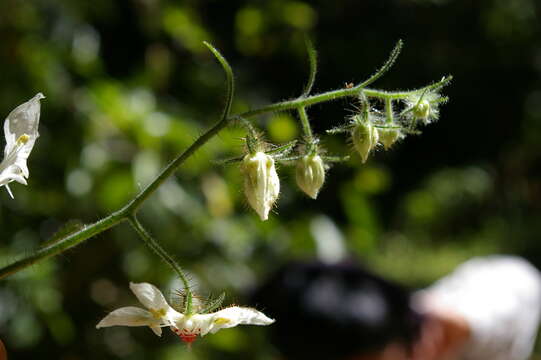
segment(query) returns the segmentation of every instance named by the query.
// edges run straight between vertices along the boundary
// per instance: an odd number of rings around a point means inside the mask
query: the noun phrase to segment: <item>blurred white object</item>
[[[422,312],[436,312],[449,311],[463,317],[470,327],[471,335],[460,353],[459,360],[524,360],[529,358],[534,344],[539,324],[541,305],[541,275],[537,269],[521,258],[509,256],[491,256],[484,258],[475,258],[461,265],[451,274],[443,278],[430,287],[417,293],[413,299]]]
[[[310,224],[310,230],[315,241],[318,259],[327,264],[337,263],[346,259],[347,255],[344,238],[338,227],[336,225],[329,217],[321,215],[313,219]]]

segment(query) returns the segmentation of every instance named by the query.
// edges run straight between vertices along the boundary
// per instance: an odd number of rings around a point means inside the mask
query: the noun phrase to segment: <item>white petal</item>
[[[151,329],[157,336],[161,337],[162,333],[162,328],[158,326],[152,326],[150,327]]]
[[[153,285],[148,283],[130,283],[130,288],[139,300],[146,308],[154,310],[160,310],[162,309],[166,311],[170,309],[170,307],[160,290]]]
[[[200,321],[201,335],[203,336],[209,332],[214,333],[223,328],[228,328],[243,324],[250,325],[267,325],[271,324],[275,321],[269,318],[263,313],[251,308],[242,307],[238,307],[230,307],[208,315],[200,315]]]
[[[15,181],[16,181],[22,184],[27,185],[26,179],[24,177],[19,167],[15,165],[12,165],[0,170],[0,186],[9,184],[10,182]]]
[[[4,123],[4,130],[6,141],[6,146],[4,152],[4,156],[7,156],[17,145],[17,141],[21,136],[26,134],[29,138],[27,142],[22,147],[18,152],[18,157],[25,160],[27,159],[33,147],[36,140],[39,136],[38,130],[40,114],[40,100],[44,98],[43,94],[39,93],[31,99],[15,108],[7,117]]]
[[[125,307],[115,310],[110,313],[97,324],[96,328],[108,327],[113,326],[150,326],[152,327],[159,326],[160,322],[159,320],[155,319],[149,311],[136,307]]]
[[[8,184],[5,185],[7,192],[8,190],[8,193],[13,200],[14,198],[13,194]]]

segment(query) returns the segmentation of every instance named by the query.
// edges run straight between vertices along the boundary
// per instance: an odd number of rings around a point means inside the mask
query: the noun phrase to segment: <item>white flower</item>
[[[194,341],[198,335],[203,336],[209,333],[213,334],[224,328],[230,328],[239,325],[267,325],[271,324],[275,321],[269,318],[264,314],[254,309],[244,307],[232,306],[213,313],[205,314],[182,315],[182,316],[171,329],[186,343],[190,343]]]
[[[149,326],[157,336],[161,336],[162,331],[160,327],[170,326],[174,326],[176,320],[179,320],[183,315],[176,311],[168,304],[160,290],[151,284],[147,283],[130,283],[130,288],[139,300],[148,310],[132,306],[119,308],[109,314],[97,324],[96,328],[115,326]]]
[[[245,176],[244,187],[245,194],[249,204],[258,214],[262,220],[268,220],[268,214],[278,197],[280,189],[279,179],[275,168],[274,159],[270,156],[260,151],[252,155],[250,154],[246,155],[243,160],[242,167]]]
[[[161,327],[167,326],[185,342],[191,344],[199,335],[203,336],[209,333],[214,333],[223,328],[228,328],[243,324],[260,325],[269,325],[275,321],[255,309],[233,306],[210,314],[200,314],[196,313],[188,315],[181,314],[171,307],[166,301],[162,293],[153,285],[146,283],[130,283],[130,287],[139,300],[148,310],[135,307],[125,307],[115,310],[109,314],[97,324],[97,328],[113,326],[149,326],[158,337],[162,334]]]
[[[26,162],[36,140],[39,136],[38,129],[40,113],[40,100],[46,97],[41,93],[39,93],[31,99],[15,108],[7,117],[4,123],[4,130],[6,141],[6,145],[4,151],[4,158],[0,165],[0,187],[5,186],[12,199],[13,195],[8,185],[10,182],[15,181],[25,185],[27,184],[26,180],[29,175],[29,171]]]

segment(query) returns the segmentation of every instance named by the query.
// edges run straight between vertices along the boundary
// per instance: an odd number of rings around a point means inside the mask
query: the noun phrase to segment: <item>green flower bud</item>
[[[414,117],[420,119],[424,121],[427,121],[431,113],[431,107],[429,102],[425,99],[423,100],[422,100],[417,104],[413,107],[412,112]]]
[[[296,172],[296,180],[297,184],[301,190],[313,199],[316,199],[319,191],[324,183],[325,177],[325,170],[324,163],[320,156],[316,154],[317,155],[307,155],[297,161]]]
[[[365,163],[367,159],[370,152],[374,149],[377,144],[379,139],[379,135],[377,129],[369,122],[358,122],[352,130],[351,137],[354,145],[356,149],[359,153],[361,157],[363,163]]]
[[[399,129],[391,128],[380,128],[379,130],[378,128],[379,138],[379,142],[383,145],[386,150],[390,148],[400,137],[400,131]]]
[[[263,221],[268,219],[268,214],[278,197],[280,189],[279,179],[275,168],[274,159],[270,156],[262,152],[257,152],[254,154],[247,154],[244,158],[242,164],[242,168],[245,177],[244,186],[244,190],[247,200],[250,205],[258,214]]]

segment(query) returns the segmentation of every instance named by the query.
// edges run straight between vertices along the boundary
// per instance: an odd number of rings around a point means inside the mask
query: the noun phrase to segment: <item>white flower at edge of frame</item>
[[[199,335],[203,336],[209,333],[214,333],[223,328],[228,328],[243,324],[252,325],[269,325],[275,321],[255,309],[234,306],[209,314],[198,314],[184,315],[173,309],[166,301],[159,289],[148,283],[130,283],[130,288],[147,310],[136,307],[125,307],[115,310],[109,314],[97,324],[97,328],[116,326],[149,326],[157,336],[161,336],[161,327],[170,327],[185,343],[192,343]]]
[[[6,145],[4,151],[4,158],[0,164],[0,187],[5,186],[10,196],[14,198],[8,184],[13,181],[26,185],[29,172],[26,162],[39,135],[38,129],[40,114],[40,100],[46,97],[42,93],[38,93],[30,100],[16,107],[7,117],[4,123],[4,132],[6,140]]]

